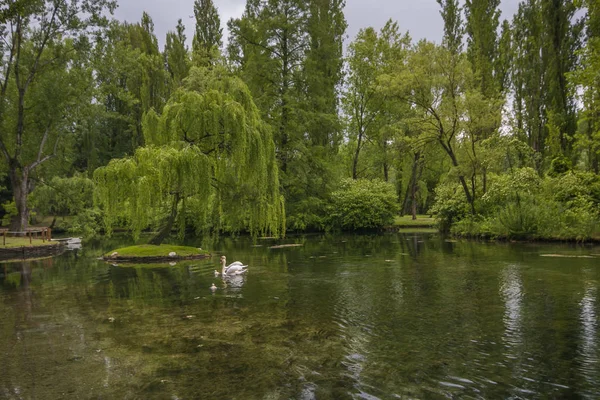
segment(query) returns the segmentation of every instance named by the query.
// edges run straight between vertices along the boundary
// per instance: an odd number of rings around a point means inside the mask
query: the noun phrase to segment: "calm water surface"
[[[393,234],[381,236],[346,236],[289,238],[282,242],[226,239],[211,246],[212,253],[248,263],[251,269],[245,280],[225,283],[213,276],[219,259],[142,268],[112,265],[96,260],[101,253],[127,243],[127,238],[86,244],[83,250],[47,260],[0,265],[0,398],[15,399],[382,399],[411,398],[600,398],[600,251],[599,247],[451,242],[429,234]],[[302,247],[269,249],[279,243],[303,243]],[[220,288],[213,294],[209,289],[213,281]],[[190,244],[203,245],[199,240],[189,240]]]

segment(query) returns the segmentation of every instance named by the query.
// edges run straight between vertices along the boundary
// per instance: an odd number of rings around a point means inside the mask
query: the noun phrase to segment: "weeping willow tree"
[[[144,116],[143,129],[146,146],[138,149],[132,157],[113,160],[106,166],[95,170],[94,177],[96,185],[95,199],[105,212],[105,225],[108,235],[116,222],[125,223],[136,237],[146,228],[158,223],[159,231],[150,242],[159,245],[176,226],[182,237],[187,226],[192,226],[199,232],[208,229],[219,231],[235,231],[246,230],[254,235],[267,234],[278,236],[284,233],[285,222],[283,198],[279,192],[279,181],[273,139],[268,125],[262,121],[248,89],[242,81],[219,69],[193,68],[183,87],[173,94],[159,116],[153,109]]]

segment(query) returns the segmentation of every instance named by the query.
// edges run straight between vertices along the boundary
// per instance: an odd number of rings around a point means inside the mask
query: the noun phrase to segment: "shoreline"
[[[25,246],[13,247],[0,247],[0,261],[17,260],[25,260],[33,258],[48,257],[58,256],[59,255],[66,251],[66,246],[61,243],[49,244]]]

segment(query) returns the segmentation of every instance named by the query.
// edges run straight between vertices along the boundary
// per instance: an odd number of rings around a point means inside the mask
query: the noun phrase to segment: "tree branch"
[[[38,153],[37,161],[39,161],[41,159],[44,147],[48,137],[50,128],[50,124],[48,124],[41,141]]]
[[[52,15],[48,24],[48,28],[44,35],[42,42],[40,45],[39,50],[36,56],[34,63],[27,79],[24,86],[24,91],[25,91],[33,79],[37,71],[37,68],[39,64],[39,61],[45,48],[47,43],[50,38],[52,29],[56,15],[59,8],[55,5]]]
[[[57,137],[56,141],[54,145],[53,153],[42,158],[39,158],[33,163],[27,167],[28,171],[31,171],[41,164],[52,158],[53,158],[57,155],[57,151],[58,145],[60,141],[60,137]]]

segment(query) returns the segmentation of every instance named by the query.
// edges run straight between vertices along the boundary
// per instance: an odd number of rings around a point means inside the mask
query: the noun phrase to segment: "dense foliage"
[[[500,0],[437,0],[444,33],[438,42],[414,41],[392,18],[382,28],[364,27],[343,49],[346,26],[343,0],[248,0],[241,17],[228,21],[229,35],[225,49],[220,14],[213,0],[195,0],[192,9],[196,29],[187,35],[181,19],[167,34],[161,50],[151,16],[142,11],[138,24],[106,19],[116,4],[108,0],[10,1],[0,13],[0,50],[3,61],[0,77],[0,170],[0,200],[14,229],[26,229],[32,215],[79,215],[74,225],[95,232],[94,222],[101,219],[107,233],[116,227],[130,229],[136,237],[143,229],[158,229],[157,243],[172,231],[279,233],[287,231],[378,228],[392,222],[392,214],[434,213],[442,230],[472,237],[600,239],[599,173],[600,3],[596,0],[522,0],[514,16],[500,15]],[[88,179],[76,208],[55,188]]]
[[[95,171],[97,201],[104,211],[106,229],[110,233],[113,225],[122,216],[136,238],[143,230],[164,216],[167,221],[153,240],[160,245],[177,220],[180,236],[184,234],[186,226],[191,225],[199,232],[206,229],[209,221],[212,228],[229,231],[247,229],[250,233],[279,235],[284,232],[283,202],[279,193],[279,183],[273,141],[269,127],[262,121],[246,85],[224,71],[193,68],[183,88],[173,93],[160,116],[153,109],[144,116],[143,129],[146,146],[138,148],[132,157],[112,160],[108,165]]]
[[[541,179],[533,168],[522,168],[507,174],[491,176],[489,191],[481,198],[480,213],[475,216],[468,215],[466,202],[448,187],[445,191],[440,191],[437,206],[440,218],[446,226],[452,225],[453,219],[457,221],[450,230],[459,235],[493,238],[524,239],[530,238],[587,240],[595,236],[600,228],[600,210],[598,206],[600,199],[600,180],[598,176],[590,173],[570,171],[555,177],[547,176]]]
[[[397,197],[393,185],[379,180],[371,180],[361,179],[357,180],[347,179],[342,182],[341,188],[333,193],[329,216],[329,225],[331,229],[352,230],[367,230],[380,229],[392,224],[397,213],[398,209]]]

